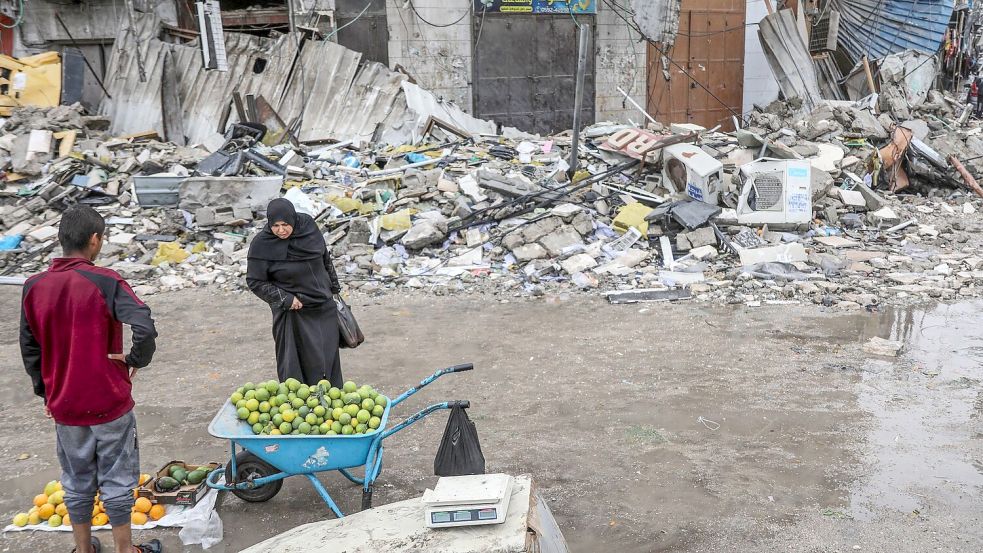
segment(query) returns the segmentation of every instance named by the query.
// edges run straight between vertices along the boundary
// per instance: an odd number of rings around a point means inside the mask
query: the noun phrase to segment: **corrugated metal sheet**
[[[406,89],[406,77],[374,62],[360,64],[362,55],[334,43],[319,41],[304,41],[298,56],[298,37],[289,35],[268,39],[237,33],[225,33],[229,72],[204,71],[197,43],[182,45],[165,43],[157,38],[159,19],[148,16],[139,19],[132,30],[122,30],[116,41],[106,81],[113,98],[103,100],[100,111],[112,119],[112,133],[123,134],[153,130],[163,132],[161,86],[178,86],[183,126],[188,142],[218,146],[221,139],[217,126],[234,93],[262,95],[276,108],[281,119],[289,125],[300,118],[300,140],[348,139],[371,140],[381,134],[380,129],[405,129],[404,138],[419,137],[414,132],[431,114],[468,129],[480,128],[482,132],[494,132],[494,123],[472,119],[455,106],[442,103],[433,95],[418,88]],[[178,83],[162,83],[164,54],[170,54]]]
[[[346,102],[346,94],[355,76],[362,55],[332,42],[322,41],[320,42],[306,42],[301,51],[301,69],[292,80],[282,103],[276,107],[280,113],[299,113],[303,118],[303,124],[300,131],[300,140],[318,140],[333,136],[334,131],[339,127],[343,114],[342,108]]]
[[[953,12],[954,0],[833,0],[833,6],[840,11],[839,45],[857,62],[864,54],[871,59],[878,59],[889,54],[911,49],[927,53],[935,53],[939,48]]]

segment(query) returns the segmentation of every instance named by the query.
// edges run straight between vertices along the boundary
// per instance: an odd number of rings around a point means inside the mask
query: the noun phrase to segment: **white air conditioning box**
[[[692,198],[713,205],[717,205],[721,193],[725,190],[723,164],[697,146],[690,144],[677,144],[664,148],[663,153],[663,161],[662,182],[664,187],[673,192],[684,192]]]
[[[811,165],[808,161],[788,160],[760,159],[741,166],[740,177],[743,184],[737,210],[737,220],[740,225],[778,225],[801,226],[809,224],[812,218],[811,181]]]

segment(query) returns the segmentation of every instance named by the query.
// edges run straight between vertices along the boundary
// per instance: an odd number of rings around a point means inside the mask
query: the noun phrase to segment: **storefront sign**
[[[475,15],[479,16],[483,13],[520,14],[596,14],[596,0],[474,0],[474,9]]]

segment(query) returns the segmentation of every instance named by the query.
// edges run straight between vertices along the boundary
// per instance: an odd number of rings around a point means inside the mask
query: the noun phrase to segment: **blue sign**
[[[483,13],[520,14],[596,14],[596,0],[474,0],[474,15],[479,16]]]

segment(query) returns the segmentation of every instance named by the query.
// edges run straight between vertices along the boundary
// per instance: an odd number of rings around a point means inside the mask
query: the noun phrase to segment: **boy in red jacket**
[[[109,517],[117,552],[159,553],[162,545],[156,540],[134,547],[131,540],[130,515],[134,499],[132,491],[139,479],[139,457],[131,385],[138,369],[149,365],[155,350],[156,332],[150,309],[137,298],[127,283],[115,272],[92,264],[101,249],[106,225],[102,217],[90,207],[75,207],[63,213],[58,235],[64,256],[53,260],[48,270],[28,279],[23,290],[20,344],[25,369],[32,379],[35,394],[44,399],[46,414],[56,422],[57,452],[62,469],[62,483],[76,545],[75,553],[99,553],[102,545],[91,534],[91,519],[95,493],[99,491]],[[122,323],[132,328],[132,346],[128,354],[122,354]]]

